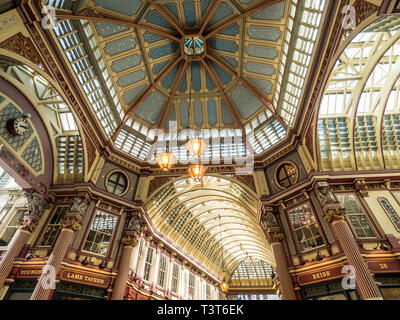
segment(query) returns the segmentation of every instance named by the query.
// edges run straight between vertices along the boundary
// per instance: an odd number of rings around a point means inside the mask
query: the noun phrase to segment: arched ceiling
[[[182,1],[170,0],[152,0],[108,1],[100,0],[78,1],[72,6],[70,2],[49,0],[45,3],[57,7],[58,24],[54,32],[77,79],[85,93],[105,133],[113,142],[115,147],[140,160],[147,160],[155,135],[148,130],[156,128],[167,130],[171,121],[176,121],[179,130],[189,127],[195,129],[214,129],[212,137],[219,140],[218,148],[210,145],[205,157],[224,159],[223,136],[236,137],[243,141],[238,154],[243,157],[251,150],[259,155],[285,138],[288,129],[293,123],[319,29],[325,1],[277,0],[215,0]],[[196,37],[199,50],[205,50],[201,56],[194,58],[184,50],[191,37]],[[187,160],[187,154],[183,147],[172,150],[179,159]],[[172,136],[160,136],[158,140],[172,140]],[[247,139],[250,143],[246,150],[244,144]],[[299,28],[293,28],[296,22]]]
[[[248,257],[241,262],[240,262],[232,273],[231,278],[230,285],[234,287],[263,287],[268,286],[272,287],[273,284],[272,279],[276,276],[276,272],[274,268],[269,264],[264,261]]]
[[[54,183],[81,181],[84,173],[84,151],[82,138],[79,132],[78,126],[71,111],[58,91],[41,75],[36,71],[28,66],[20,63],[16,64],[11,62],[0,67],[0,76],[5,79],[21,91],[30,101],[40,116],[47,130],[55,157],[54,158]],[[42,154],[35,151],[36,146],[40,149],[39,144],[43,143],[37,139],[31,142],[30,146],[26,145],[26,151],[22,154],[22,158],[33,168],[38,168],[43,171],[40,159],[43,157],[49,159],[49,154]],[[0,113],[3,120],[11,116],[6,112],[10,105],[4,105],[6,108],[0,105]],[[22,138],[18,143],[20,148],[23,144]],[[29,142],[29,137],[23,139]],[[2,136],[6,137],[5,132]]]
[[[320,106],[318,119],[319,163],[322,170],[336,171],[351,170],[400,169],[400,63],[400,17],[394,15],[379,20],[371,25],[355,36],[345,49],[337,61],[328,81],[327,87]]]
[[[150,199],[146,205],[151,219],[159,232],[175,243],[185,252],[197,261],[222,278],[230,275],[240,262],[246,258],[251,257],[256,260],[263,260],[274,265],[271,249],[267,242],[263,231],[256,218],[257,207],[258,203],[254,194],[232,181],[218,176],[205,176],[202,183],[194,183],[191,178],[180,179],[160,188]]]

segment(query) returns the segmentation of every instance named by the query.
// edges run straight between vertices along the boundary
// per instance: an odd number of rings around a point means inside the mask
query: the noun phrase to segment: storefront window
[[[57,286],[52,298],[54,300],[103,300],[107,297],[107,292],[105,289],[83,285],[62,281],[56,285]]]
[[[16,231],[20,221],[22,221],[25,213],[27,211],[23,210],[17,210],[15,214],[4,231],[0,239],[0,246],[8,246]]]
[[[111,240],[113,232],[115,228],[116,221],[116,217],[112,215],[103,212],[97,211],[90,230],[89,231],[86,241],[84,245],[84,250],[104,256],[106,256]]]
[[[330,282],[324,283],[308,286],[302,288],[302,295],[305,300],[360,300],[355,290],[345,290],[342,286],[341,280],[337,280]]]
[[[324,241],[311,208],[309,204],[305,203],[288,211],[289,217],[295,234],[300,247],[301,251],[305,251],[324,245]]]
[[[396,274],[391,274],[379,275],[375,274],[375,278],[378,283],[380,283],[380,288],[382,295],[385,300],[400,300],[400,275]]]
[[[354,194],[337,194],[338,199],[345,208],[346,210],[347,216],[358,238],[370,238],[376,236],[372,228],[365,212]]]
[[[40,246],[53,246],[61,227],[61,223],[60,225],[61,220],[67,211],[69,207],[57,207],[55,211],[51,220],[48,225],[45,233],[40,244]]]

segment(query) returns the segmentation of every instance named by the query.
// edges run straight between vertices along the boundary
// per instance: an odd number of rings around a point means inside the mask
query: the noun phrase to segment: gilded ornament
[[[346,212],[345,209],[338,208],[334,208],[332,209],[328,209],[324,217],[327,222],[329,223],[333,221],[334,220],[344,220],[346,216]]]

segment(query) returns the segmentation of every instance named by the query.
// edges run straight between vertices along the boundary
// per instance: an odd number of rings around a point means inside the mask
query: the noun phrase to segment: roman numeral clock
[[[24,116],[19,117],[8,120],[7,124],[7,128],[10,133],[11,134],[15,136],[22,136],[26,135],[29,131],[31,127],[29,120],[28,121],[29,116],[24,115]]]

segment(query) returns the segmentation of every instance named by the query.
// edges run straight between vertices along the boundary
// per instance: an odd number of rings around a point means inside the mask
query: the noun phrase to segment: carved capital
[[[35,219],[31,217],[27,217],[19,223],[18,228],[20,231],[25,232],[32,233],[38,224],[38,219]]]
[[[283,233],[279,232],[270,232],[266,234],[267,240],[270,243],[277,242],[281,242],[283,239],[284,238]]]
[[[336,208],[328,208],[324,216],[325,220],[329,223],[340,220],[345,220],[346,214],[346,212],[344,208],[340,208],[338,207]]]
[[[135,236],[129,235],[125,235],[121,238],[121,242],[124,246],[129,247],[135,247],[137,245],[138,241],[137,237]]]
[[[64,218],[63,220],[62,218],[61,225],[62,229],[68,229],[74,231],[79,231],[82,226],[82,224],[81,219],[75,216],[70,215],[66,215]]]

